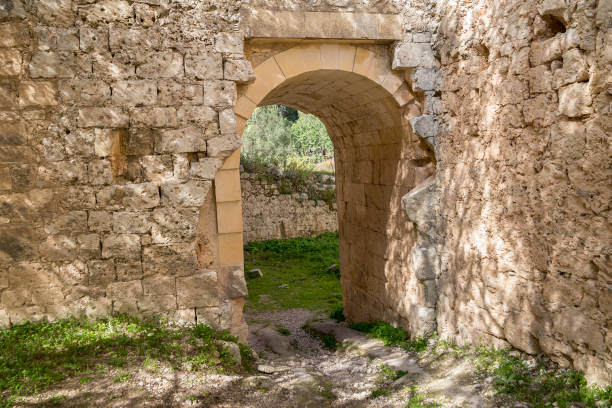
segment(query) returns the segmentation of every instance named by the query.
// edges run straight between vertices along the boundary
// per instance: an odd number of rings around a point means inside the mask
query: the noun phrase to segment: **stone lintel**
[[[251,39],[260,38],[314,39],[374,40],[393,41],[402,39],[403,33],[400,15],[389,14],[339,12],[314,12],[292,11],[279,11],[263,9],[250,9],[245,12],[246,37]]]

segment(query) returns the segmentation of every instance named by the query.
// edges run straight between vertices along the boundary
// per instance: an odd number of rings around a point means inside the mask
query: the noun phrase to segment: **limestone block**
[[[160,130],[158,139],[155,145],[155,151],[158,153],[176,153],[199,152],[204,152],[207,150],[206,141],[204,137],[204,132],[199,128],[191,126],[183,128],[169,130]]]
[[[173,276],[168,276],[161,275],[145,278],[142,282],[145,296],[166,295],[176,295],[176,278]]]
[[[5,109],[12,110],[17,108],[17,93],[10,83],[0,83],[0,109]]]
[[[98,204],[101,207],[109,209],[118,209],[125,208],[137,210],[141,210],[155,207],[159,205],[160,201],[158,185],[151,183],[142,183],[140,184],[115,185],[104,188],[98,191],[96,195]]]
[[[177,307],[176,295],[162,295],[146,296],[146,295],[138,300],[138,305],[139,311],[144,313],[155,312],[175,311]]]
[[[156,103],[157,93],[157,87],[155,81],[143,80],[129,80],[127,81],[118,81],[112,84],[112,103],[118,105],[151,105]]]
[[[213,183],[209,181],[203,181],[193,180],[183,184],[175,183],[169,183],[161,186],[162,203],[166,206],[187,207],[200,207],[204,202]]]
[[[13,289],[3,291],[0,296],[0,302],[4,307],[11,308],[19,308],[27,304],[31,304],[31,292],[25,289],[20,289],[12,290]]]
[[[151,50],[158,50],[160,49],[163,37],[149,30],[137,29],[127,29],[116,26],[111,28],[109,35],[109,43],[111,51],[116,52],[122,51],[127,52],[131,52],[132,49]]]
[[[207,128],[206,134],[212,133],[218,126],[208,126],[212,122],[216,122],[218,118],[216,111],[210,107],[206,106],[181,106],[178,108],[177,115],[178,119],[181,125],[194,125]]]
[[[435,121],[433,115],[423,115],[418,117],[410,119],[410,123],[415,134],[420,137],[427,140],[432,146],[435,145]]]
[[[75,76],[76,66],[76,59],[73,53],[69,52],[37,52],[32,55],[29,65],[30,77],[35,78],[41,77],[48,78],[52,78],[56,77],[61,78],[72,78]]]
[[[190,175],[195,178],[207,180],[213,180],[215,176],[218,169],[221,168],[222,162],[220,159],[210,158],[203,158],[196,162],[191,163],[190,168]]]
[[[598,3],[596,15],[596,25],[604,25],[612,20],[612,3],[609,1],[600,0]]]
[[[152,27],[155,23],[156,14],[156,10],[147,4],[140,4],[136,3],[134,5],[135,19],[141,26],[146,27]]]
[[[426,43],[404,43],[396,46],[394,50],[392,66],[393,69],[410,68],[422,67],[423,68],[434,68],[437,66],[437,62],[435,58],[430,44]]]
[[[115,269],[114,260],[93,260],[88,262],[88,280],[90,285],[96,285],[105,286],[112,282],[116,280],[116,276]]]
[[[136,67],[136,74],[141,77],[146,78],[182,78],[185,70],[183,66],[183,56],[177,52],[169,51],[164,51],[160,52],[155,52],[144,57],[144,62]]]
[[[44,22],[48,24],[59,25],[69,25],[74,24],[75,17],[72,9],[71,0],[40,0],[36,2],[36,12],[38,17]]]
[[[48,237],[39,245],[39,253],[44,258],[51,261],[67,261],[74,260],[76,256],[77,243],[74,238],[66,235],[53,235]]]
[[[411,77],[413,89],[423,91],[430,91],[438,89],[438,83],[437,85],[438,76],[437,71],[432,68],[424,68],[418,67],[412,71]]]
[[[94,151],[94,142],[95,138],[94,131],[87,129],[88,130],[83,129],[76,131],[69,131],[63,135],[63,141],[67,154],[71,156],[79,156],[88,157],[93,155]]]
[[[207,155],[210,157],[223,158],[227,157],[231,154],[236,150],[239,149],[242,144],[242,139],[239,135],[235,134],[226,134],[207,140]]]
[[[223,79],[222,58],[221,54],[213,53],[208,54],[194,55],[187,55],[185,58],[185,73],[188,77],[198,79]]]
[[[248,60],[242,59],[227,59],[224,63],[224,80],[234,81],[238,83],[247,83],[251,82],[255,80],[255,75],[251,64]]]
[[[178,308],[190,308],[211,307],[219,305],[219,297],[217,283],[217,273],[213,271],[208,272],[201,272],[192,276],[186,277],[180,277],[176,279],[177,295]]]
[[[107,76],[111,78],[120,79],[134,77],[135,67],[130,55],[122,53],[111,53],[108,51],[98,51],[91,54],[92,61],[91,64],[91,69],[96,76]]]
[[[226,134],[230,134],[235,135],[236,133],[236,122],[235,115],[233,109],[225,109],[219,113],[219,127],[222,135]]]
[[[129,118],[128,114],[120,108],[103,108],[93,107],[91,108],[83,108],[78,110],[78,124],[82,127],[109,127],[118,128],[127,127],[129,122]]]
[[[220,274],[218,277],[223,291],[228,299],[242,298],[248,295],[245,277],[244,276],[244,272],[242,267],[234,266],[223,266]]]
[[[65,214],[58,214],[53,219],[48,221],[44,227],[44,232],[48,234],[52,234],[76,232],[83,232],[87,231],[87,211],[73,211]]]
[[[128,156],[134,156],[149,155],[153,153],[154,142],[156,131],[151,129],[139,129],[131,128],[127,140],[127,145],[126,147]]]
[[[77,28],[57,28],[57,49],[61,51],[77,51],[79,48],[79,38],[77,35]]]
[[[429,236],[435,239],[437,234],[436,227],[436,216],[437,212],[436,195],[437,185],[433,179],[429,179],[429,181],[425,182],[412,190],[402,198],[402,203],[409,220],[416,224],[418,230],[424,234]]]
[[[564,47],[563,42],[563,36],[557,35],[556,37],[541,41],[535,41],[531,43],[529,58],[532,66],[536,66],[544,64],[553,60],[561,58]]]
[[[282,11],[278,11],[259,9],[251,9],[245,22],[247,29],[247,33],[246,37],[261,37],[268,38],[272,37],[283,38],[303,38],[305,30],[305,17],[303,12]]]
[[[24,121],[18,121],[16,122],[4,122],[0,123],[0,145],[16,145],[25,144],[27,140],[27,135]]]
[[[222,32],[215,35],[215,50],[221,53],[238,54],[242,54],[244,44],[243,37],[241,32]]]
[[[142,277],[142,264],[140,260],[134,261],[116,261],[116,266],[115,264],[117,279],[120,281],[129,281],[143,278]]]
[[[416,43],[429,43],[431,42],[432,36],[430,32],[418,32],[412,34],[412,41]]]
[[[569,17],[570,11],[568,6],[564,0],[544,0],[542,4],[538,7],[538,11],[541,16],[552,16],[557,18],[557,19],[565,24],[567,24]]]
[[[62,282],[62,286],[69,285],[83,285],[87,284],[88,277],[88,273],[87,264],[84,262],[79,260],[73,261],[75,262],[60,265],[59,270],[59,278]]]
[[[171,80],[162,80],[158,82],[157,99],[158,104],[163,106],[174,105],[201,105],[203,102],[203,86],[200,84],[184,84]]]
[[[24,289],[42,287],[62,287],[62,281],[57,268],[53,264],[43,263],[38,263],[24,262],[22,263],[17,263],[9,267],[8,272],[8,276],[9,286],[12,288],[26,288]]]
[[[576,308],[566,308],[561,312],[553,315],[553,327],[556,333],[563,333],[565,338],[578,344],[585,344],[592,350],[602,354],[605,350],[604,338],[601,329],[595,320],[585,314],[580,310]]]
[[[588,83],[573,83],[575,84],[567,85],[559,90],[559,112],[570,117],[577,117],[589,114],[593,112],[591,105],[592,101],[589,89]]]
[[[23,23],[13,22],[6,22],[0,24],[0,47],[14,47],[23,45],[28,43],[30,39],[28,35],[23,34],[28,32],[26,27]]]
[[[418,281],[422,281],[431,280],[436,278],[436,268],[435,249],[432,247],[425,247],[417,245],[412,247],[410,254],[410,268],[415,275]]]
[[[163,274],[167,275],[182,276],[188,276],[193,274],[196,267],[195,262],[195,249],[192,243],[188,244],[182,243],[178,244],[150,245],[143,248],[143,273],[145,277],[150,276]]]
[[[160,244],[189,242],[195,237],[198,220],[198,209],[166,207],[161,207],[154,210],[152,216],[154,222],[151,233],[152,242]]]
[[[57,192],[56,200],[60,208],[70,210],[93,209],[96,205],[96,198],[93,190],[91,187],[83,186],[77,187],[69,187]]]
[[[20,82],[18,90],[19,96],[19,103],[20,107],[25,108],[35,106],[52,106],[57,105],[58,99],[57,90],[55,84],[48,82],[27,82]]]
[[[10,325],[10,320],[9,316],[5,310],[1,309],[0,310],[0,327],[3,328],[8,328]]]
[[[218,111],[233,107],[235,103],[237,96],[236,84],[232,81],[206,81],[204,85],[204,103]]]
[[[132,22],[134,17],[134,12],[132,6],[128,1],[122,0],[102,0],[90,5],[79,8],[79,16],[87,22],[95,24],[115,22],[128,24]]]
[[[566,121],[560,120],[550,128],[550,135],[549,148],[552,157],[564,160],[569,163],[579,160],[584,157],[586,145],[587,135],[586,128],[582,122],[574,121]]]
[[[141,253],[141,243],[139,235],[131,234],[111,234],[103,238],[102,243],[102,257],[107,259],[112,258],[128,259],[129,260],[140,259]]]
[[[91,231],[104,232],[111,231],[112,227],[112,217],[110,212],[104,211],[90,211],[88,217],[88,226]]]
[[[100,185],[111,184],[113,179],[112,174],[111,162],[108,160],[92,160],[87,164],[88,170],[89,183],[93,185]]]
[[[109,284],[107,288],[107,292],[111,299],[115,300],[116,299],[126,300],[131,299],[136,299],[140,298],[143,294],[143,282],[140,280],[133,280],[135,281],[121,282],[113,282]]]
[[[555,89],[557,89],[563,86],[571,83],[585,81],[589,79],[589,69],[585,57],[579,49],[573,49],[563,53],[563,64],[561,68],[554,71],[553,85]]]
[[[429,335],[435,331],[436,319],[436,309],[418,305],[411,305],[410,308],[408,320],[409,320],[410,334],[411,338]]]
[[[111,92],[109,85],[104,81],[80,79],[73,79],[71,80],[67,80],[59,81],[59,93],[61,100],[67,103],[75,103],[81,105],[90,106],[101,105],[110,100]]]
[[[144,177],[146,181],[151,181],[157,184],[163,184],[169,182],[175,181],[173,163],[172,157],[168,155],[151,155],[141,157],[139,161],[142,168]]]
[[[530,87],[530,91],[533,93],[543,93],[552,91],[552,74],[547,65],[541,65],[528,70],[528,76]]]
[[[77,236],[78,250],[78,257],[85,260],[99,258],[100,256],[100,239],[98,234],[82,234]]]
[[[21,53],[16,49],[12,49],[0,49],[0,61],[2,61],[2,64],[0,64],[0,76],[13,76],[21,74],[21,66],[22,60]]]
[[[104,51],[108,50],[109,39],[108,38],[108,28],[93,28],[91,27],[83,26],[79,28],[79,46],[82,51]]]
[[[176,127],[178,123],[176,109],[173,107],[142,107],[140,108],[135,108],[131,111],[130,122],[132,126],[159,128],[168,127]]]
[[[113,231],[116,233],[121,233],[144,234],[149,233],[151,229],[151,225],[148,212],[113,212]]]

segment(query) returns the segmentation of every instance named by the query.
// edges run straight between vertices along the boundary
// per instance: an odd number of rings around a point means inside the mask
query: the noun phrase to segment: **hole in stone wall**
[[[550,15],[546,15],[542,17],[542,18],[546,24],[549,32],[549,37],[553,37],[557,34],[566,32],[566,28],[565,23],[558,18],[554,16]]]

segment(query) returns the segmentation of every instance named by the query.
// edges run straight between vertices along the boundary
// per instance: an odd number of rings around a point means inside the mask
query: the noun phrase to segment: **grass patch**
[[[544,359],[536,359],[535,364],[519,357],[511,354],[509,349],[497,349],[484,345],[476,348],[476,365],[478,371],[482,376],[493,376],[493,385],[498,393],[510,395],[516,400],[528,403],[529,407],[542,408],[554,406],[560,408],[579,406],[585,408],[608,407],[612,406],[612,386],[601,387],[597,386],[588,386],[582,371],[554,368]]]
[[[106,319],[94,320],[69,318],[50,323],[45,321],[15,326],[9,329],[0,330],[0,407],[11,407],[19,396],[37,393],[54,384],[73,376],[83,376],[82,384],[89,382],[94,371],[101,375],[111,366],[119,369],[114,379],[117,383],[129,380],[129,375],[125,368],[130,363],[135,362],[156,369],[157,362],[164,361],[176,369],[189,363],[194,370],[210,366],[223,371],[240,369],[226,348],[218,340],[237,342],[236,338],[225,332],[219,332],[203,324],[177,328],[166,324],[143,320],[124,315],[115,315]],[[242,346],[245,355],[251,352],[248,347]]]
[[[336,321],[341,322],[345,321],[346,319],[343,313],[343,307],[339,307],[334,309],[330,312],[329,317],[336,320]]]
[[[376,338],[382,341],[385,346],[397,346],[412,352],[421,352],[427,350],[429,339],[428,337],[418,337],[412,340],[409,339],[407,334],[400,328],[395,328],[386,322],[378,321],[380,322],[365,323],[361,322],[349,323],[350,328],[366,333],[370,337]]]
[[[337,350],[340,343],[337,342],[336,338],[332,334],[328,334],[322,333],[314,329],[308,325],[304,325],[302,328],[307,332],[314,337],[318,338],[323,343],[323,347],[329,350]]]
[[[299,238],[287,240],[273,240],[251,243],[245,246],[245,266],[247,270],[258,268],[263,272],[263,277],[247,280],[249,292],[246,305],[247,309],[258,311],[301,308],[327,313],[342,306],[342,297],[340,285],[340,281],[335,274],[327,272],[330,265],[338,263],[338,233],[325,233],[313,238]]]
[[[410,393],[410,397],[405,406],[405,408],[437,408],[441,407],[441,404],[434,401],[428,401],[427,394],[419,390],[418,386],[409,386],[408,389]]]
[[[279,333],[284,336],[288,336],[292,334],[291,333],[288,329],[281,325],[277,325],[276,328]]]
[[[391,383],[406,374],[407,372],[400,370],[395,370],[386,364],[380,364],[380,372],[376,382],[379,386],[378,388],[371,392],[369,398],[373,399],[380,396],[384,396],[389,395],[392,391]]]

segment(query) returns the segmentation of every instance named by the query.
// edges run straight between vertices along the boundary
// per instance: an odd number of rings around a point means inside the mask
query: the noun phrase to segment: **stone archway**
[[[255,82],[241,87],[235,109],[238,134],[242,134],[248,118],[257,106],[283,104],[314,114],[326,124],[335,147],[340,245],[340,264],[346,316],[353,321],[385,320],[401,326],[415,336],[435,329],[435,286],[419,280],[408,269],[409,254],[416,241],[416,230],[401,209],[401,198],[432,173],[430,154],[412,130],[409,120],[420,115],[420,104],[404,79],[403,73],[392,70],[388,47],[374,44],[354,44],[338,42],[311,42],[283,48],[281,52],[273,53],[255,67]],[[225,267],[242,265],[242,224],[239,176],[239,150],[228,159],[215,180],[220,260]]]

